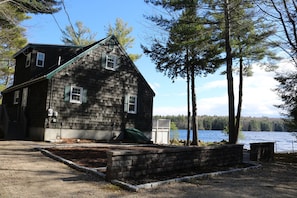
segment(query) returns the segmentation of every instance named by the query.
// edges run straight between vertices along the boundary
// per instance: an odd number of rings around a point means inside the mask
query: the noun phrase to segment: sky
[[[135,64],[154,91],[156,95],[154,99],[153,115],[187,115],[187,106],[186,81],[178,77],[174,82],[162,73],[156,71],[154,63],[143,52],[140,45],[150,46],[150,37],[157,33],[144,17],[144,15],[153,15],[157,10],[143,2],[145,0],[83,0],[64,0],[67,11],[73,24],[77,21],[80,21],[94,33],[97,33],[96,41],[106,37],[107,31],[107,27],[110,25],[114,26],[116,19],[119,18],[128,24],[133,30],[130,35],[135,38],[133,48],[128,50],[128,53],[133,53],[142,54],[141,58],[135,62]],[[280,110],[273,106],[281,103],[280,99],[273,90],[277,87],[277,82],[274,80],[275,72],[266,72],[258,66],[253,66],[253,76],[244,79],[242,116],[261,117],[280,117]],[[226,77],[218,72],[204,77],[197,77],[196,83],[197,105],[197,109],[198,115],[207,115],[228,116],[228,108],[227,83]],[[32,18],[21,24],[27,29],[26,34],[29,43],[54,44],[63,44],[61,40],[62,35],[59,26],[63,29],[70,23],[64,10],[53,15],[30,15]],[[292,69],[290,62],[286,60],[281,60],[278,71],[284,71]],[[234,91],[237,104],[238,82],[238,77],[234,74]],[[220,71],[224,70],[225,66],[223,65]],[[57,24],[54,19],[56,17]]]

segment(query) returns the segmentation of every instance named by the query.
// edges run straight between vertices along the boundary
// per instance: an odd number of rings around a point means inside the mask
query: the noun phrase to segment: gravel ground
[[[147,190],[142,190],[136,193],[123,190],[99,178],[95,178],[80,172],[78,172],[59,162],[53,160],[43,155],[33,148],[52,146],[53,144],[41,142],[21,141],[0,141],[0,198],[15,198],[24,197],[24,198],[47,197],[138,197],[224,197],[296,197],[297,193],[297,163],[283,162],[275,161],[277,162],[263,164],[262,168],[241,172],[218,176],[208,179],[202,179],[196,180],[186,183],[174,183]]]

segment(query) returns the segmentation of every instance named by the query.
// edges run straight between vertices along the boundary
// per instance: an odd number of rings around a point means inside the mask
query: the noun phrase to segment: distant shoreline
[[[277,132],[292,133],[297,133],[296,131],[241,131],[244,132]],[[198,129],[198,131],[219,131],[224,132],[223,128],[222,130],[216,130],[212,129],[214,130],[210,129],[211,130],[205,129]],[[178,130],[177,131],[181,130],[188,130],[186,129],[176,129]],[[170,131],[176,131],[175,129]],[[191,129],[190,131],[192,131]]]
[[[241,117],[241,130],[244,131],[281,131],[285,132],[290,131],[288,127],[286,126],[284,121],[283,118],[279,118],[257,117]],[[228,125],[228,116],[209,116],[203,115],[205,116],[197,116],[197,124],[201,131],[202,130],[224,130]],[[188,122],[187,124],[188,119],[187,116],[183,115],[179,115],[177,116],[153,116],[153,119],[169,119],[177,128],[182,129],[187,129],[188,127]]]

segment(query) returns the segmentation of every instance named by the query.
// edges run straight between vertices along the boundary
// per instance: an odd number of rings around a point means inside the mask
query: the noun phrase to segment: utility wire
[[[68,19],[68,21],[75,37],[76,37],[77,40],[78,38],[78,36],[74,29],[73,25],[72,24],[69,13],[67,11],[66,6],[64,2],[64,0],[61,0],[61,1],[63,8],[64,11]],[[58,28],[62,34],[63,36],[66,33],[60,25],[57,19],[54,14],[51,14]]]
[[[64,30],[62,29],[55,16],[53,15],[55,14],[51,14],[55,22],[62,34],[64,34]]]
[[[72,24],[69,13],[68,13],[65,5],[64,0],[61,0],[64,11],[67,16],[68,20],[69,23],[74,35],[75,36],[78,41],[79,39],[79,38],[75,30],[73,25]]]

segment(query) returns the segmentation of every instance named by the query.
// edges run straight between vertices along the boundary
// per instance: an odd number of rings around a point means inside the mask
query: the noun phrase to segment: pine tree
[[[62,33],[62,39],[61,37],[62,42],[66,45],[83,46],[85,46],[95,42],[96,33],[92,33],[90,29],[84,25],[81,21],[77,21],[75,24],[76,28],[75,30],[74,27],[72,25],[66,26],[65,30]]]
[[[107,33],[108,36],[112,35],[116,36],[116,37],[125,50],[128,51],[128,49],[133,47],[133,44],[135,39],[129,35],[133,30],[133,28],[127,26],[129,25],[122,20],[123,19],[117,18],[114,27],[111,25],[108,26]],[[140,54],[128,54],[132,61],[134,61],[138,60],[141,56]]]
[[[4,24],[12,24],[17,25],[19,20],[15,20],[15,16],[16,12],[26,14],[26,13],[41,14],[51,14],[59,11],[60,9],[60,1],[52,0],[0,0],[0,27]]]
[[[212,10],[210,15],[212,16],[210,19],[213,24],[218,24],[218,28],[221,33],[216,36],[223,41],[225,47],[226,61],[226,70],[228,89],[228,99],[229,119],[228,123],[229,139],[229,143],[235,143],[237,142],[240,126],[241,111],[243,91],[243,75],[251,75],[251,63],[259,62],[265,58],[278,60],[275,55],[269,48],[273,47],[273,45],[267,41],[269,37],[274,34],[273,26],[266,23],[263,17],[255,15],[255,11],[256,7],[250,1],[234,0],[224,0],[224,2],[218,1],[211,1],[210,7]],[[233,73],[236,69],[234,64],[238,62],[239,80],[239,86],[237,112],[235,116],[235,101],[234,90]],[[274,68],[271,65],[270,68]]]
[[[192,117],[193,137],[192,144],[197,145],[198,141],[196,117],[197,117],[196,105],[195,78],[196,75],[206,75],[215,71],[221,63],[220,50],[221,49],[216,41],[212,40],[213,29],[209,26],[204,24],[204,17],[199,17],[196,10],[199,10],[197,0],[186,0],[182,1],[148,1],[156,6],[161,6],[169,12],[174,12],[181,13],[177,19],[173,18],[166,19],[162,16],[152,16],[147,18],[168,32],[169,35],[165,43],[158,39],[153,40],[150,48],[142,46],[145,54],[146,54],[155,62],[157,70],[164,73],[172,79],[179,77],[187,77],[191,82],[192,110],[193,112]]]
[[[24,33],[25,29],[20,26],[20,23],[25,20],[30,18],[26,13],[31,13],[35,14],[39,13],[48,14],[53,13],[59,11],[60,1],[50,0],[44,1],[46,0],[0,0],[0,91],[1,91],[11,84],[12,77],[14,72],[14,66],[15,64],[12,56],[27,43]]]
[[[14,61],[12,56],[15,53],[27,43],[27,41],[24,36],[25,29],[19,26],[19,24],[24,20],[29,18],[24,14],[25,13],[20,12],[15,8],[11,6],[7,5],[5,7],[6,11],[10,10],[9,13],[14,13],[13,18],[14,24],[3,21],[1,21],[0,28],[0,91],[1,91],[8,87],[12,82],[12,78],[14,71]],[[0,7],[2,6],[1,4]]]
[[[234,18],[238,18],[233,26],[233,30],[234,32],[232,37],[233,43],[233,51],[235,55],[234,59],[238,63],[239,71],[239,84],[238,101],[236,119],[235,127],[236,137],[235,137],[237,141],[240,127],[241,112],[243,91],[243,76],[252,76],[252,68],[251,64],[258,63],[265,58],[267,58],[266,65],[267,72],[275,69],[274,60],[278,60],[278,57],[269,49],[273,49],[272,43],[268,40],[271,36],[275,34],[275,29],[273,25],[265,23],[265,19],[260,15],[256,17],[255,11],[255,7],[249,2],[244,2],[241,6],[237,6],[236,12],[233,14]]]

